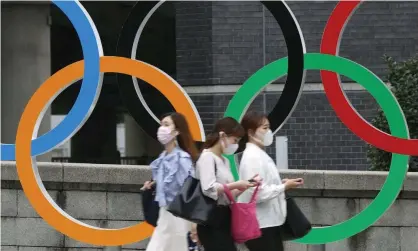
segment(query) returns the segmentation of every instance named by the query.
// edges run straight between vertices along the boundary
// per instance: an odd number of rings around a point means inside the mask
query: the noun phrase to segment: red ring
[[[414,156],[418,156],[418,139],[406,139],[395,137],[380,130],[370,124],[362,117],[357,112],[346,97],[341,87],[337,73],[321,70],[320,72],[325,92],[330,104],[342,122],[355,134],[368,143],[376,147],[389,152]],[[339,44],[344,27],[349,18],[361,1],[340,1],[335,8],[330,17],[324,30],[320,48],[321,53],[325,54],[338,55]]]

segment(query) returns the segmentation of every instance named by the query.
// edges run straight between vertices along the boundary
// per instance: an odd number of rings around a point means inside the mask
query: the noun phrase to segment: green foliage
[[[411,138],[418,139],[418,55],[404,62],[397,62],[392,58],[385,55],[384,57],[389,69],[387,80],[390,84],[393,93],[397,99],[403,111],[407,121]],[[369,145],[367,151],[367,157],[371,165],[371,170],[388,171],[392,154],[381,150]],[[379,109],[377,116],[373,119],[372,124],[379,129],[388,133],[390,132],[387,121],[381,109]],[[413,171],[418,172],[418,157],[410,157],[409,171]]]

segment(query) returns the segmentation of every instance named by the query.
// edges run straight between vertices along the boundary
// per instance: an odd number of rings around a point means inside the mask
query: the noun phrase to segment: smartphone
[[[303,179],[301,178],[296,179],[294,180],[299,183],[303,183]]]

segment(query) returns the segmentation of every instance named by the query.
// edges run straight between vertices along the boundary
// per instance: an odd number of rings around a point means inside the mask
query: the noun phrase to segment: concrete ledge
[[[138,191],[140,185],[151,178],[151,171],[148,166],[136,166],[85,164],[65,163],[47,163],[39,162],[38,168],[42,181],[49,184],[48,188],[55,189],[76,190],[99,191]],[[387,177],[388,172],[360,171],[329,171],[307,170],[281,170],[281,176],[284,178],[302,177],[306,182],[302,188],[295,190],[290,193],[292,196],[351,197],[359,198],[363,197],[367,198],[374,197],[379,192]],[[1,162],[2,188],[14,188],[19,184],[18,179],[15,162]],[[403,186],[401,197],[410,198],[418,198],[418,173],[408,173]]]
[[[54,163],[38,162],[38,171],[43,182],[72,183],[106,184],[133,185],[142,184],[151,177],[151,172],[148,166],[133,166],[111,165],[88,164],[68,163]],[[16,162],[2,161],[1,166],[2,181],[19,181],[16,169]]]
[[[143,183],[151,177],[151,170],[146,166],[136,166],[46,163],[39,163],[39,172],[51,199],[68,214],[77,219],[92,226],[104,228],[121,228],[133,225],[144,220],[139,189]],[[298,205],[314,226],[326,226],[338,224],[351,218],[366,208],[374,198],[387,178],[387,172],[329,171],[307,170],[281,170],[282,178],[304,177],[305,183],[303,187],[289,192],[289,196],[294,196]],[[16,171],[15,162],[1,162],[2,181],[1,198],[1,232],[2,238],[1,249],[13,251],[28,251],[35,250],[50,251],[58,249],[85,251],[103,250],[103,247],[85,244],[67,237],[53,229],[44,221],[32,207],[21,188]],[[418,233],[418,220],[416,212],[418,211],[418,173],[408,173],[401,194],[386,213],[371,227],[351,238],[338,242],[319,245],[303,245],[289,242],[285,243],[288,250],[312,251],[391,250],[412,250],[416,242],[414,238]],[[147,244],[145,241],[123,246],[121,250],[144,250]]]
[[[404,190],[407,191],[413,191],[417,192],[418,190],[418,173],[409,173],[404,183]]]
[[[60,163],[38,162],[38,170],[42,181],[47,182],[63,182],[63,171],[62,164]],[[1,161],[1,181],[19,181],[16,167],[16,162],[6,161]]]

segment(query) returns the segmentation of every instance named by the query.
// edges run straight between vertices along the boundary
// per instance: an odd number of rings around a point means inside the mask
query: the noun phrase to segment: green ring
[[[407,175],[409,156],[398,154],[392,154],[392,158],[389,173],[385,182],[381,190],[373,201],[361,212],[355,216],[341,223],[331,226],[313,228],[309,234],[302,238],[294,241],[295,242],[306,244],[322,244],[342,240],[355,235],[363,231],[375,223],[390,207],[395,201],[402,188],[403,181]],[[335,72],[350,78],[358,83],[368,90],[382,108],[388,121],[391,133],[395,136],[403,138],[409,138],[409,133],[406,121],[403,113],[396,99],[393,95],[390,90],[379,78],[366,68],[354,62],[344,58],[331,55],[316,53],[307,53],[304,57],[305,63],[304,70],[325,70]],[[270,83],[285,75],[287,71],[288,62],[287,58],[283,58],[266,65],[249,78],[236,93],[230,102],[225,113],[225,117],[232,117],[240,121],[251,103],[261,90]],[[229,159],[234,177],[238,180],[238,175],[235,156],[230,154],[227,158]]]

